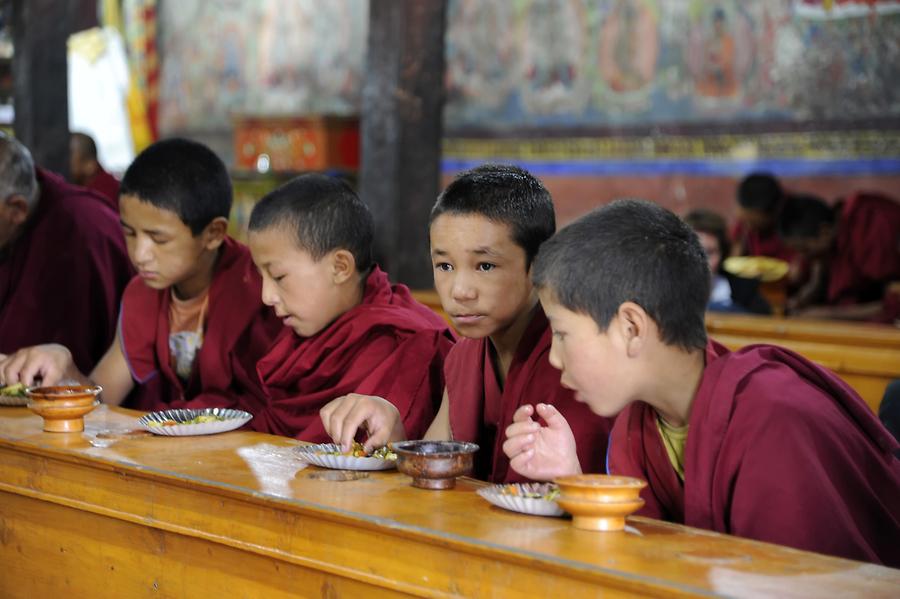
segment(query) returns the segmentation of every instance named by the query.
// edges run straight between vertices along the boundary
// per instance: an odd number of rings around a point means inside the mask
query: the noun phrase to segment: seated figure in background
[[[72,133],[70,137],[70,178],[72,182],[97,192],[109,201],[114,210],[118,210],[118,199],[120,183],[116,178],[105,170],[99,162],[96,144],[89,135],[82,133]]]
[[[900,293],[897,289],[900,275],[900,203],[878,193],[856,193],[830,207],[817,197],[792,197],[785,205],[780,221],[780,231],[787,243],[812,263],[818,263],[820,275],[814,277],[819,293],[811,295],[805,305],[820,304],[799,312],[806,316],[860,320],[894,323],[900,316]],[[799,303],[798,310],[805,306]]]
[[[706,253],[712,277],[711,293],[707,309],[711,311],[728,312],[747,312],[759,314],[770,314],[772,310],[765,298],[759,292],[759,280],[739,277],[724,270],[722,266],[724,257],[730,254],[730,243],[727,233],[727,227],[725,219],[717,213],[704,209],[696,209],[688,213],[684,219],[697,235]]]

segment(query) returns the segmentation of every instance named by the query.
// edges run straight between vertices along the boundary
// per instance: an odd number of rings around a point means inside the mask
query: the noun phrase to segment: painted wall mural
[[[615,0],[585,1],[526,0],[508,3],[456,0],[450,3],[448,42],[448,103],[445,116],[449,129],[488,128],[499,130],[536,126],[577,127],[645,126],[717,122],[756,122],[883,118],[900,114],[900,15],[887,11],[828,19],[803,11],[793,1]]]

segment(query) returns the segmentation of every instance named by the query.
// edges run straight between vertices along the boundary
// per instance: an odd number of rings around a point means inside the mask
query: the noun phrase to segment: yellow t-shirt
[[[205,323],[206,310],[208,303],[208,289],[202,294],[194,298],[183,300],[176,298],[173,288],[169,308],[169,321],[170,327],[169,344],[171,364],[179,377],[184,381],[188,381],[198,354],[203,342]]]
[[[680,480],[684,482],[684,457],[689,425],[685,425],[681,427],[674,427],[670,425],[657,414],[656,423],[669,459]]]

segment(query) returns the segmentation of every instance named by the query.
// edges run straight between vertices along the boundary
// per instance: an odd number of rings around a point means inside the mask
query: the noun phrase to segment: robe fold
[[[642,494],[646,504],[639,514],[720,532],[856,560],[900,566],[900,463],[894,454],[898,444],[858,395],[837,376],[794,353],[776,346],[754,345],[733,353],[712,341],[707,348],[707,364],[691,410],[685,457],[685,479],[682,485],[669,460],[656,425],[656,413],[646,402],[634,402],[618,416],[611,438],[608,460],[610,473],[642,477],[650,483]]]
[[[566,418],[574,434],[580,463],[584,472],[605,472],[604,457],[613,420],[593,414],[586,405],[575,400],[573,392],[560,386],[561,373],[549,363],[552,333],[542,308],[538,305],[519,342],[502,389],[491,354],[494,350],[489,339],[461,339],[451,351],[444,368],[449,403],[450,427],[454,439],[476,443],[481,447],[475,457],[475,477],[497,483],[529,481],[510,468],[509,460],[502,450],[506,429],[511,423],[515,412],[521,405],[543,403],[551,404]]]
[[[851,304],[883,300],[887,283],[900,280],[900,203],[881,195],[870,193],[858,193],[847,198],[840,211],[836,241],[833,256],[829,264],[827,301],[831,304]]]
[[[133,378],[139,386],[126,401],[129,407],[150,411],[174,408],[204,408],[208,407],[241,408],[247,396],[262,396],[263,391],[256,375],[256,363],[269,347],[281,329],[281,322],[270,309],[261,302],[261,278],[254,266],[248,249],[237,241],[226,237],[217,261],[209,292],[204,338],[188,381],[182,382],[172,366],[169,345],[169,307],[172,289],[155,290],[145,285],[139,277],[135,277],[125,290],[120,313],[122,348]]]
[[[320,419],[319,410],[330,401],[350,393],[379,396],[391,402],[399,411],[409,439],[420,439],[433,419],[440,401],[443,385],[442,370],[444,359],[453,344],[453,335],[446,322],[431,310],[413,299],[408,289],[402,285],[391,285],[386,274],[377,267],[367,277],[362,301],[313,337],[300,337],[290,328],[283,329],[269,352],[258,362],[258,373],[267,393],[264,399],[253,398],[244,408],[256,415],[250,425],[254,430],[291,437],[310,442],[332,442]]]
[[[68,347],[79,370],[89,373],[114,339],[118,309],[123,290],[133,275],[117,213],[99,196],[82,188],[68,184],[59,176],[39,168],[36,174],[41,193],[36,208],[18,238],[0,251],[0,353],[10,353],[20,348],[43,343],[59,343]]]

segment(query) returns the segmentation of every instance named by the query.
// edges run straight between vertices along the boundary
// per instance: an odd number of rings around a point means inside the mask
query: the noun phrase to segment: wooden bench
[[[892,380],[900,378],[900,329],[888,326],[865,323],[852,323],[823,320],[772,318],[773,317],[708,313],[706,323],[710,336],[731,349],[737,349],[748,345],[761,343],[778,345],[788,348],[833,371],[854,388],[872,409],[877,413],[885,388]]]

